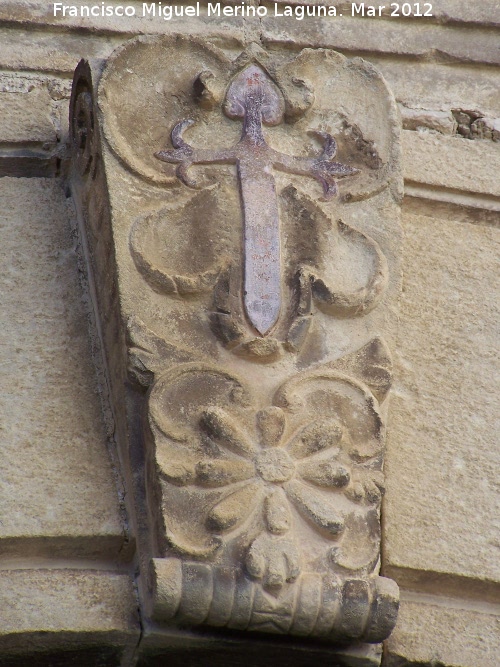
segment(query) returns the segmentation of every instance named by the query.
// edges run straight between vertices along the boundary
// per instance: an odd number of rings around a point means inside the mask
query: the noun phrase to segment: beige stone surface
[[[82,645],[106,644],[121,647],[136,643],[139,633],[136,600],[131,579],[127,574],[120,574],[104,571],[87,571],[64,569],[20,569],[16,570],[2,570],[0,574],[0,655],[23,653],[30,645],[38,651],[75,649]]]
[[[427,666],[442,665],[449,667],[497,667],[500,653],[500,620],[499,609],[492,606],[478,604],[470,608],[453,599],[429,596],[425,597],[403,594],[397,625],[392,635],[387,642],[384,667],[405,667],[411,665]]]
[[[94,51],[96,42],[94,37],[59,33],[60,30],[75,31],[82,27],[103,35],[102,49],[112,33],[130,36],[134,34],[183,33],[204,37],[211,36],[215,43],[232,47],[242,44],[244,40],[257,40],[262,30],[263,41],[292,43],[296,46],[325,46],[341,50],[416,56],[423,59],[441,60],[451,58],[464,62],[497,64],[499,60],[496,33],[484,27],[498,24],[498,9],[494,0],[483,3],[472,12],[464,0],[448,0],[444,3],[434,3],[434,19],[414,19],[401,21],[394,17],[376,19],[351,17],[351,2],[332,2],[343,15],[333,18],[308,18],[301,21],[283,16],[274,16],[274,3],[266,3],[269,10],[268,16],[261,20],[236,16],[202,18],[206,13],[206,3],[201,3],[201,17],[180,17],[167,21],[160,17],[142,18],[142,2],[127,3],[136,7],[136,16],[127,18],[113,17],[54,17],[52,3],[17,0],[0,3],[0,21],[19,26],[18,39],[22,37],[25,26],[33,25],[57,28],[58,33],[52,35],[40,33],[34,36],[32,48],[45,43],[47,48],[39,50],[42,61],[47,59],[47,51],[51,52],[53,60],[58,63],[67,61],[79,40],[88,41]],[[19,49],[0,48],[0,60],[3,52],[10,59],[15,56],[21,63],[26,57]],[[2,38],[8,44],[17,32],[8,30]],[[65,52],[55,45],[68,42],[69,49]],[[82,0],[76,0],[71,4],[79,8],[87,3]],[[88,45],[79,51],[82,55],[88,51]],[[40,67],[33,58],[36,70]]]
[[[500,196],[500,181],[497,176],[500,171],[500,144],[488,141],[472,141],[458,137],[445,136],[432,132],[416,132],[407,130],[403,132],[404,171],[406,180],[415,183],[444,187],[471,193],[482,193],[490,195]]]
[[[453,22],[474,23],[488,25],[500,25],[500,6],[496,0],[483,0],[479,3],[475,3],[472,7],[470,0],[439,0],[433,3],[433,14],[440,22],[447,21]]]
[[[35,89],[29,92],[0,92],[0,113],[3,119],[0,128],[0,142],[54,142],[56,138],[55,128],[51,118],[50,96],[45,89]]]
[[[294,17],[276,16],[271,14],[262,20],[262,40],[264,44],[294,44],[294,48],[310,46],[322,46],[359,53],[388,54],[402,57],[409,56],[440,61],[450,58],[472,63],[498,64],[500,60],[500,53],[498,49],[498,35],[492,30],[485,30],[475,26],[464,29],[461,25],[445,26],[435,22],[399,20],[393,17],[388,19],[354,18],[347,14],[340,17],[310,17],[306,20],[298,21]]]
[[[26,27],[21,27],[14,29],[4,27],[0,21],[0,65],[3,69],[18,71],[43,71],[71,76],[77,64],[82,57],[89,58],[106,58],[122,40],[116,37],[103,36],[97,37],[88,34],[52,33],[45,30],[33,31]]]
[[[497,115],[500,108],[500,73],[497,68],[479,68],[451,62],[439,64],[430,62],[418,62],[384,58],[370,55],[370,60],[380,69],[398,101],[409,107],[448,111],[452,109],[478,110],[487,115]]]
[[[498,550],[499,511],[498,478],[499,465],[497,384],[499,375],[498,347],[499,229],[406,213],[405,220],[404,287],[402,301],[396,376],[398,380],[391,404],[386,470],[388,483],[385,504],[385,561],[387,574],[395,567],[441,572],[473,578],[499,581],[500,573]]]
[[[38,151],[41,157],[51,150],[58,149],[61,153],[62,146],[67,142],[68,128],[68,105],[71,92],[71,81],[64,77],[42,72],[22,72],[2,71],[0,75],[0,105],[5,119],[0,130],[0,144],[4,144],[0,149],[5,154],[25,151],[29,148]],[[34,142],[43,146],[33,146]],[[21,147],[20,143],[27,144]]]
[[[400,111],[402,118],[403,128],[409,130],[418,130],[424,128],[430,129],[445,135],[451,135],[456,132],[457,124],[451,112],[452,111],[439,111],[424,109],[420,107],[415,109],[400,105]]]
[[[200,17],[194,16],[192,11],[187,15],[174,15],[169,19],[165,19],[162,13],[162,4],[165,8],[167,18],[170,3],[146,3],[146,5],[156,4],[156,14],[143,12],[143,2],[135,0],[124,3],[131,8],[135,8],[135,16],[120,16],[116,13],[112,16],[80,16],[80,8],[89,6],[85,0],[75,0],[71,3],[62,3],[77,8],[78,16],[70,16],[68,11],[64,17],[60,11],[54,16],[53,2],[49,3],[40,0],[27,2],[19,1],[5,1],[0,4],[0,22],[5,21],[15,25],[49,26],[58,30],[75,30],[83,27],[95,33],[107,34],[112,33],[121,33],[127,37],[142,34],[184,33],[206,37],[209,32],[216,41],[224,40],[228,46],[233,40],[240,44],[243,37],[253,25],[258,30],[259,21],[251,17],[245,20],[240,16],[219,16],[213,13],[207,20],[207,2],[200,2]],[[119,5],[124,6],[119,2],[107,2],[108,7]],[[182,9],[183,3],[173,3]],[[187,5],[197,5],[191,2]]]
[[[0,554],[34,555],[57,550],[57,556],[71,555],[80,557],[117,555],[124,543],[124,527],[120,518],[117,483],[108,452],[95,373],[92,363],[86,311],[78,278],[74,236],[70,230],[68,214],[61,185],[55,180],[2,178],[0,182],[2,279],[1,294],[2,322],[0,356],[2,369],[0,398],[2,451],[0,470]],[[53,538],[55,543],[47,543],[47,538]]]
[[[451,21],[458,22],[483,24],[487,25],[500,23],[500,8],[498,4],[495,0],[483,0],[480,5],[475,5],[472,12],[469,0],[439,0],[433,3],[433,16],[441,22],[446,22]],[[334,6],[341,12],[349,13],[351,10],[351,2],[344,0],[329,0],[328,6]],[[278,0],[278,5],[292,5],[307,4],[311,5],[315,4],[315,0]],[[382,12],[382,16],[386,16],[390,15],[393,9],[388,2]],[[418,17],[409,16],[407,20],[414,20],[419,21]],[[420,5],[422,10],[423,4]],[[371,3],[364,3],[367,5]]]

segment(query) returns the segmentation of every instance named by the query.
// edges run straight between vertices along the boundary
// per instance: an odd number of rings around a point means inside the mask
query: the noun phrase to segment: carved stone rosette
[[[383,456],[388,393],[392,380],[390,348],[395,331],[399,278],[401,176],[397,111],[384,81],[371,64],[324,49],[306,49],[297,55],[253,46],[231,56],[192,38],[165,36],[132,40],[115,52],[102,71],[82,62],[76,72],[72,103],[73,191],[84,228],[110,381],[110,395],[138,540],[140,597],[152,623],[190,627],[197,625],[329,639],[333,642],[380,642],[390,634],[397,616],[398,592],[395,582],[380,576],[380,508],[384,489]]]

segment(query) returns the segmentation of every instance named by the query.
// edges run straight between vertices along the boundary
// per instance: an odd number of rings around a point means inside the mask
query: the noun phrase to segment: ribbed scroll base
[[[397,617],[399,593],[397,584],[389,579],[377,576],[367,579],[345,578],[330,578],[312,573],[304,574],[297,581],[278,590],[266,589],[237,569],[196,562],[184,562],[176,558],[152,559],[154,586],[154,618],[159,621],[167,621],[186,626],[206,625],[241,630],[322,638],[343,641],[354,640],[377,644],[387,638],[393,629]]]

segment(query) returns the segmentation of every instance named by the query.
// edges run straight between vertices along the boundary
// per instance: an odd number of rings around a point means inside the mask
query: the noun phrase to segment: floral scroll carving
[[[326,369],[301,378],[299,393],[290,389],[287,383],[277,391],[272,405],[256,411],[255,401],[243,416],[241,408],[233,414],[227,409],[200,405],[195,411],[193,397],[189,407],[181,399],[191,385],[226,384],[246,393],[241,382],[214,369],[202,368],[198,364],[178,367],[174,373],[156,384],[150,398],[152,426],[167,442],[158,451],[161,478],[173,486],[194,487],[196,494],[202,494],[198,516],[208,507],[204,523],[209,533],[221,535],[236,531],[258,514],[259,530],[270,535],[293,534],[292,505],[297,523],[299,515],[321,535],[337,539],[346,529],[346,516],[362,507],[365,512],[379,504],[383,487],[380,458],[383,430],[377,402],[367,388],[351,378]],[[318,417],[316,409],[308,414],[305,397],[318,391],[321,386],[322,400],[328,407],[328,417]],[[169,412],[192,413],[188,429],[179,427],[178,421],[166,420],[164,406],[168,400]],[[209,498],[217,497],[215,504],[203,496],[204,491]],[[243,422],[254,426],[247,430],[241,427]],[[358,418],[354,421],[351,416],[354,412]]]
[[[378,403],[366,385],[338,371],[323,368],[294,377],[278,388],[267,407],[240,380],[219,370],[194,363],[179,367],[156,382],[150,395],[151,423],[157,445],[157,458],[164,496],[184,509],[184,517],[189,517],[189,543],[181,535],[185,521],[167,523],[170,553],[200,561],[215,560],[216,570],[231,567],[230,554],[241,553],[243,570],[254,591],[282,609],[309,580],[313,550],[316,587],[333,586],[339,595],[340,588],[356,584],[365,586],[367,597],[379,595],[377,586],[386,591],[384,614],[393,613],[397,603],[389,582],[374,580],[369,586],[361,577],[374,572],[378,564],[380,535],[378,514],[384,487],[382,457],[384,430]],[[293,615],[286,621],[270,616],[268,632],[288,632],[294,621]],[[217,390],[208,404],[203,385]],[[348,637],[357,637],[358,628],[345,628]],[[248,611],[252,619],[257,613],[256,608]],[[191,541],[194,534],[199,535],[199,543]],[[370,622],[380,623],[376,613]],[[234,579],[235,595],[239,584]],[[208,572],[206,564],[200,571]]]

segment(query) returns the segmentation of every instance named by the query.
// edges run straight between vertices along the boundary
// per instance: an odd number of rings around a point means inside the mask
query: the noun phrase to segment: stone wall
[[[0,474],[0,665],[157,665],[169,654],[169,664],[268,664],[262,656],[279,656],[287,647],[258,638],[239,653],[237,640],[197,635],[187,655],[174,631],[168,643],[154,647],[158,658],[141,658],[141,613],[134,584],[137,567],[134,522],[115,436],[116,432],[89,282],[68,183],[68,111],[73,71],[81,57],[104,62],[116,47],[135,35],[179,33],[201,36],[232,55],[253,41],[269,48],[325,47],[372,62],[382,72],[399,105],[403,124],[404,201],[403,291],[398,311],[399,333],[394,347],[395,383],[391,398],[385,471],[387,488],[383,506],[382,573],[396,580],[402,592],[398,624],[384,646],[383,666],[495,667],[500,654],[498,524],[498,403],[495,396],[498,374],[498,275],[500,204],[500,9],[496,0],[486,0],[477,6],[461,0],[435,0],[433,18],[351,17],[348,2],[327,2],[345,15],[336,19],[304,18],[183,17],[176,20],[54,17],[51,2],[4,0],[0,3],[0,216],[3,261],[2,310],[2,460]],[[297,665],[321,664],[328,659],[327,647],[297,641],[291,655]]]

